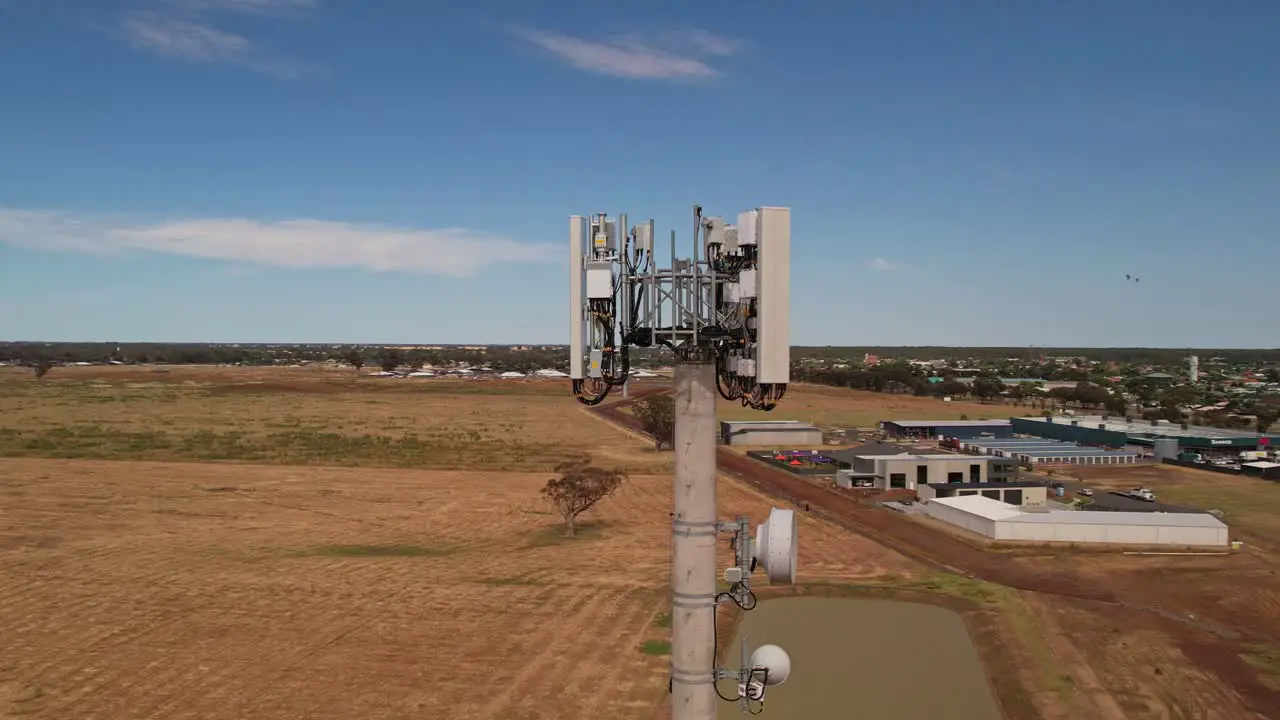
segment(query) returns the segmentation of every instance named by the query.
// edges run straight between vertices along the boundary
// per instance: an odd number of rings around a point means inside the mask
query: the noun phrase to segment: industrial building
[[[929,516],[994,540],[1039,543],[1048,542],[1124,544],[1129,545],[1160,545],[1180,547],[1227,547],[1229,543],[1228,527],[1208,513],[1185,513],[1088,512],[1029,508],[1025,509],[980,495],[932,499],[924,505]]]
[[[1112,450],[1056,440],[1035,438],[1007,438],[1003,439],[981,439],[961,441],[959,449],[966,453],[1014,459],[1020,466],[1073,464],[1134,464],[1141,458],[1138,452],[1126,450]]]
[[[1245,431],[1175,423],[1164,420],[1128,420],[1124,418],[1104,415],[1064,418],[1042,417],[1021,417],[1010,420],[1015,433],[1079,443],[1117,448],[1133,445],[1153,448],[1156,439],[1175,438],[1180,449],[1198,451],[1228,451],[1265,450],[1273,446],[1280,446],[1280,435],[1262,435]]]
[[[735,446],[759,446],[792,447],[819,446],[823,444],[822,431],[810,424],[792,420],[777,420],[773,421],[721,421],[721,437],[723,444]]]
[[[978,495],[1016,506],[1045,506],[1048,498],[1048,488],[1044,483],[1029,481],[1013,481],[1009,482],[930,484],[917,485],[916,492],[920,501],[925,502],[940,498],[960,497]]]
[[[898,420],[881,422],[881,428],[891,437],[921,439],[947,437],[964,438],[989,437],[1011,437],[1014,433],[1010,420]]]
[[[908,454],[887,456],[854,456],[851,469],[837,471],[837,485],[843,487],[874,487],[885,490],[896,489],[916,490],[920,485],[931,484],[1007,482],[1017,479],[1018,469],[1016,462],[1004,458],[943,454]]]

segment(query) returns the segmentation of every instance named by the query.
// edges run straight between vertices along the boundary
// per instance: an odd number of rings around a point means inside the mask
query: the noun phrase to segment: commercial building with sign
[[[1023,417],[1010,419],[1015,433],[1084,444],[1116,448],[1128,446],[1153,447],[1157,439],[1176,439],[1180,450],[1227,450],[1231,451],[1264,450],[1280,444],[1280,435],[1261,435],[1252,432],[1176,423],[1163,420],[1130,420],[1109,416],[1077,416],[1073,417]]]
[[[845,487],[871,486],[884,490],[902,489],[915,490],[921,485],[933,483],[946,484],[1004,482],[1017,480],[1019,469],[1015,461],[1004,458],[949,454],[904,454],[888,456],[854,456],[851,469],[837,471],[837,485]]]
[[[884,421],[880,424],[888,436],[896,438],[936,438],[942,436],[958,438],[995,437],[1011,437],[1014,432],[1008,419],[998,419],[996,420],[900,420]]]

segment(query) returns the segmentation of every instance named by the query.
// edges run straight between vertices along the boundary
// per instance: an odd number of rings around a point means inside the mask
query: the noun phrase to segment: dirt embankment
[[[1117,626],[1147,628],[1170,635],[1189,660],[1215,676],[1243,699],[1247,706],[1267,717],[1280,708],[1280,693],[1262,683],[1256,670],[1243,659],[1242,652],[1251,644],[1270,643],[1280,636],[1280,614],[1240,614],[1237,608],[1222,602],[1221,582],[1233,576],[1232,583],[1275,582],[1270,570],[1259,566],[1257,558],[1238,556],[1212,559],[1212,567],[1202,564],[1158,565],[1094,572],[1079,570],[1066,563],[1045,563],[1033,558],[1003,556],[963,543],[945,533],[862,503],[850,493],[822,487],[723,448],[718,450],[719,468],[773,497],[787,501],[924,564],[1029,592],[1051,596],[1084,608],[1100,620]],[[641,422],[620,410],[637,397],[593,408],[605,420],[643,433]],[[1217,578],[1206,584],[1205,575]]]

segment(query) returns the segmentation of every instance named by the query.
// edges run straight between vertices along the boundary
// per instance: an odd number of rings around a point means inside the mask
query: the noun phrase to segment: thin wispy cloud
[[[232,64],[286,78],[295,77],[300,70],[296,64],[270,55],[248,37],[221,29],[211,17],[219,13],[232,13],[262,15],[281,15],[315,8],[318,0],[160,0],[149,7],[128,12],[120,20],[119,29],[124,40],[136,49],[193,63],[217,63]]]
[[[466,278],[494,264],[547,262],[559,259],[559,245],[521,242],[492,233],[461,228],[423,229],[305,219],[265,222],[236,218],[203,218],[142,222],[119,216],[77,214],[72,212],[0,208],[0,243],[27,249],[102,254],[143,251],[267,267],[294,269],[325,268],[351,268],[379,272],[401,272]]]
[[[588,72],[632,79],[705,79],[719,76],[722,72],[707,61],[708,57],[726,57],[739,51],[742,43],[701,29],[685,29],[644,36],[633,34],[623,35],[604,42],[556,32],[519,28],[513,31],[517,37],[549,53],[573,67]]]
[[[196,11],[219,11],[258,14],[279,14],[313,9],[318,6],[318,0],[166,0],[166,4],[172,7]]]
[[[137,48],[195,62],[232,61],[243,59],[253,51],[253,44],[243,36],[221,31],[211,26],[143,13],[135,13],[124,19],[120,24],[128,41]]]
[[[876,271],[883,272],[889,272],[899,270],[903,266],[880,257],[872,259],[869,264],[870,268]]]

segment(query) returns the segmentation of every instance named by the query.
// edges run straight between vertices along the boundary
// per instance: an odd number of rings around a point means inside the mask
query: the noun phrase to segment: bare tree
[[[563,519],[565,536],[571,537],[575,534],[577,518],[601,500],[613,494],[627,477],[624,472],[592,466],[588,458],[577,458],[560,464],[555,468],[559,475],[549,480],[541,493],[560,513]]]
[[[655,441],[655,449],[660,450],[665,445],[673,448],[675,423],[674,399],[668,393],[645,396],[634,405],[634,414],[641,422],[645,432],[651,435]]]

